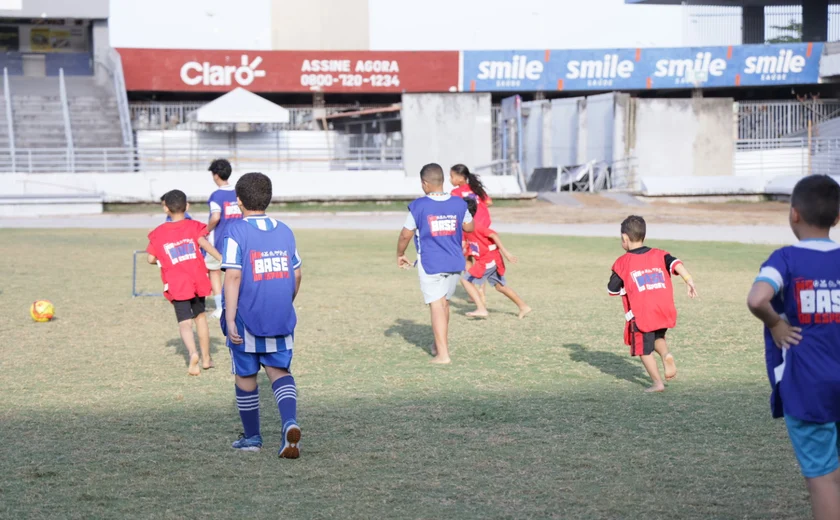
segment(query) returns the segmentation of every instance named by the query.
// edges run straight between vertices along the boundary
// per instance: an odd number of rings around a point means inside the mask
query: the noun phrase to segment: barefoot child
[[[479,176],[471,172],[467,166],[463,164],[456,164],[450,168],[450,182],[454,187],[451,194],[462,198],[466,200],[472,199],[476,202],[477,206],[476,210],[473,215],[475,222],[487,228],[491,228],[491,219],[488,207],[493,206],[493,201],[487,192]],[[478,287],[482,303],[486,308],[486,285],[483,284]],[[472,267],[474,261],[471,257],[467,257],[467,268]],[[474,299],[471,293],[470,298]]]
[[[830,176],[812,175],[799,180],[793,191],[789,216],[790,226],[800,243],[774,251],[763,265],[748,297],[748,308],[764,324],[765,356],[768,376],[771,384],[771,411],[774,418],[784,418],[792,445],[810,494],[813,516],[817,520],[840,519],[840,476],[838,450],[840,446],[840,246],[829,239],[830,229],[840,221],[840,187]]]
[[[473,215],[475,224],[474,231],[464,233],[464,238],[468,246],[468,254],[474,258],[473,265],[467,270],[466,277],[461,280],[462,285],[476,304],[477,309],[466,314],[471,317],[487,317],[488,313],[484,299],[480,297],[479,290],[487,281],[519,307],[519,319],[522,319],[533,310],[507,285],[504,277],[505,269],[504,258],[514,264],[519,261],[505,248],[496,232],[480,223],[476,220],[477,203],[475,199],[467,198],[466,202],[471,215]]]
[[[165,297],[173,304],[181,335],[190,357],[188,374],[193,376],[201,374],[198,367],[200,359],[196,349],[193,328],[194,320],[200,344],[202,367],[207,370],[214,367],[210,354],[209,330],[205,314],[205,297],[210,294],[210,283],[207,269],[199,248],[203,249],[214,258],[221,259],[221,255],[205,238],[207,234],[206,226],[198,221],[187,219],[185,214],[188,207],[185,194],[179,190],[173,190],[164,195],[163,206],[169,220],[149,233],[148,263],[160,265]]]
[[[409,204],[409,213],[399,236],[397,250],[397,266],[408,270],[412,265],[404,254],[413,236],[417,253],[417,268],[424,300],[430,308],[434,342],[432,364],[450,364],[448,343],[449,301],[454,294],[462,271],[466,267],[462,244],[462,231],[473,231],[472,218],[463,199],[449,195],[443,191],[444,176],[442,168],[436,163],[424,165],[420,174],[422,190],[427,194]]]
[[[621,223],[622,248],[627,252],[614,263],[608,289],[612,296],[622,295],[627,323],[625,329],[625,343],[631,347],[631,356],[639,356],[653,383],[646,392],[660,392],[666,389],[661,379],[657,362],[653,355],[654,351],[661,357],[665,368],[665,378],[670,380],[676,377],[677,371],[673,357],[669,352],[665,338],[667,330],[676,326],[677,313],[674,303],[671,275],[679,274],[688,286],[688,296],[693,299],[697,296],[696,289],[692,277],[681,261],[664,251],[644,246],[646,223],[641,216],[630,216]]]

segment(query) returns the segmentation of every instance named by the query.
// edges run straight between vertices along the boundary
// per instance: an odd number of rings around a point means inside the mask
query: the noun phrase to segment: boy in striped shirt
[[[297,253],[294,233],[284,224],[264,214],[272,198],[271,179],[260,173],[248,173],[240,178],[236,185],[236,196],[244,218],[230,222],[225,235],[222,268],[225,272],[223,307],[221,322],[231,355],[237,403],[244,430],[243,436],[232,444],[233,448],[245,451],[260,451],[263,442],[260,433],[259,400],[257,377],[261,366],[265,368],[281,417],[283,441],[278,454],[281,458],[298,458],[301,431],[296,418],[297,398],[295,381],[290,371],[296,322],[296,315],[293,303],[301,284],[301,261]]]

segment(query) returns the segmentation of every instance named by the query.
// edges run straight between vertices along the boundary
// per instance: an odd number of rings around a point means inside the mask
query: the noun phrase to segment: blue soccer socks
[[[296,415],[297,409],[297,398],[296,385],[293,376],[289,375],[275,380],[272,384],[272,388],[282,421],[284,436],[288,425],[297,423],[297,419]]]
[[[260,435],[259,397],[258,388],[250,392],[243,391],[237,386],[235,386],[237,405],[243,426],[245,438],[251,438]]]

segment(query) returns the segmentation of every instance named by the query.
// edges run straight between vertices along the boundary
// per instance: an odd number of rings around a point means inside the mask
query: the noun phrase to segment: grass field
[[[259,454],[237,453],[228,447],[241,431],[226,352],[217,324],[210,323],[218,369],[189,379],[173,312],[162,298],[130,298],[131,250],[144,248],[144,231],[20,231],[0,230],[6,268],[0,283],[0,328],[6,340],[0,350],[0,518],[17,518],[617,518],[805,518],[810,513],[806,494],[782,423],[770,419],[759,324],[749,317],[743,302],[754,274],[770,248],[712,243],[663,243],[693,270],[702,299],[689,302],[678,283],[679,324],[669,337],[681,372],[663,395],[644,395],[645,372],[622,343],[622,304],[604,293],[610,265],[621,251],[617,240],[508,236],[504,240],[522,261],[508,271],[509,282],[536,311],[524,321],[514,318],[515,307],[495,293],[490,295],[491,320],[469,321],[462,292],[454,302],[452,323],[453,365],[430,366],[426,349],[433,338],[415,274],[395,269],[395,233],[299,232],[298,240],[305,267],[293,369],[299,385],[303,456],[295,462],[276,459],[280,421],[266,379],[261,377],[263,436],[268,446]],[[57,320],[37,325],[28,318],[28,303],[42,297],[56,302]],[[142,284],[159,290],[156,269],[144,266]]]

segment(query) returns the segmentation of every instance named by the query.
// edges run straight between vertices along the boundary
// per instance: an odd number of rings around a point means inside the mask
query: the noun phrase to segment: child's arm
[[[302,280],[302,270],[300,267],[294,270],[295,278],[295,288],[293,296],[293,302],[294,302],[299,292]]]
[[[771,302],[776,293],[775,289],[771,284],[764,281],[755,281],[747,300],[747,305],[752,314],[762,321],[770,331],[777,348],[788,348],[799,343],[802,338],[800,327],[793,327],[773,309]]]
[[[409,243],[414,235],[414,231],[404,227],[401,231],[398,239],[397,254],[397,259],[398,267],[402,269],[409,269],[412,265],[410,261],[404,256]]]
[[[235,321],[238,307],[238,299],[241,281],[241,270],[230,268],[225,271],[224,284],[225,308],[227,327],[227,337],[235,344],[241,344],[243,339],[239,336]]]
[[[506,260],[514,264],[518,263],[518,258],[510,253],[505,247],[502,242],[498,234],[494,232],[488,236],[496,245]]]
[[[212,231],[216,228],[219,223],[221,219],[221,213],[217,211],[216,212],[212,212],[206,227],[208,232],[208,233]]]
[[[199,237],[198,242],[199,246],[203,249],[215,259],[220,262],[222,261],[222,257],[218,250],[216,250],[214,246],[210,244],[206,237]]]
[[[613,271],[607,286],[609,294],[615,296],[621,295],[621,292],[624,286],[624,283],[622,279],[618,274]]]
[[[157,264],[157,259],[154,255],[150,254],[149,253],[147,259],[148,263],[153,265]]]
[[[684,281],[687,286],[688,294],[689,298],[693,299],[698,296],[695,284],[694,283],[693,278],[687,269],[682,262],[679,262],[673,269],[674,272],[683,278]]]

